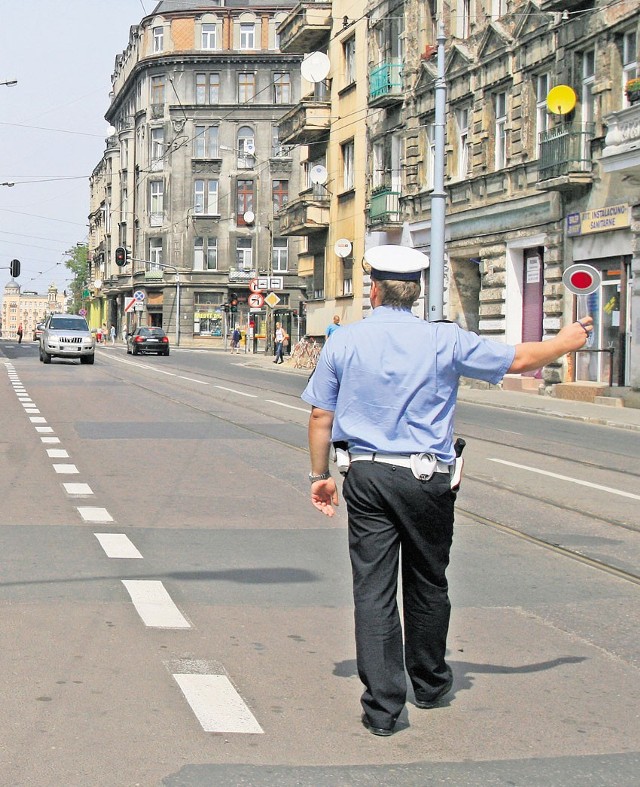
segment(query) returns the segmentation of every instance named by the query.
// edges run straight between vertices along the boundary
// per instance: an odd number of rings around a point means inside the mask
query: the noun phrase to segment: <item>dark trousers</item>
[[[357,665],[359,676],[365,687],[361,702],[364,710],[374,726],[391,727],[403,708],[406,698],[405,664],[417,699],[432,700],[451,682],[452,673],[445,661],[446,642],[450,612],[446,575],[453,532],[455,494],[451,491],[449,474],[437,473],[428,481],[416,480],[410,469],[366,461],[352,462],[343,487],[349,522],[349,546],[353,577]],[[404,631],[404,643],[397,602],[397,587],[400,550],[401,552]]]

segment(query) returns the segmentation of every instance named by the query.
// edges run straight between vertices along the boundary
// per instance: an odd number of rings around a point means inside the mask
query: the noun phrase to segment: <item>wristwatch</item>
[[[314,483],[318,481],[328,480],[331,476],[331,474],[328,470],[321,474],[317,474],[309,473],[309,479],[310,483]]]

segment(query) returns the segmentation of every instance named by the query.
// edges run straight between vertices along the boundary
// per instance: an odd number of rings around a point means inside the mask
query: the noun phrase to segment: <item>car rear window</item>
[[[59,317],[61,318],[53,318],[50,323],[50,328],[61,330],[82,331],[89,331],[87,321],[83,319]]]

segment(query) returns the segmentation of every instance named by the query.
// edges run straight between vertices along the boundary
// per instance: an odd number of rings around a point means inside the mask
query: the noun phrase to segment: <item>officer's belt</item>
[[[411,468],[411,455],[407,454],[392,454],[373,452],[375,453],[350,453],[351,462],[358,461],[369,461],[393,465],[402,467]],[[437,459],[434,472],[445,473],[449,473],[451,468],[451,464]]]

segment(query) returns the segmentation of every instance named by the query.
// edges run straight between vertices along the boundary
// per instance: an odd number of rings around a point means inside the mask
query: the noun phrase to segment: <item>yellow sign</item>
[[[630,227],[631,221],[630,208],[629,204],[620,204],[567,215],[567,235],[572,236],[584,235],[598,232],[615,230]]]
[[[275,307],[281,300],[275,293],[271,292],[264,300],[271,308]]]

